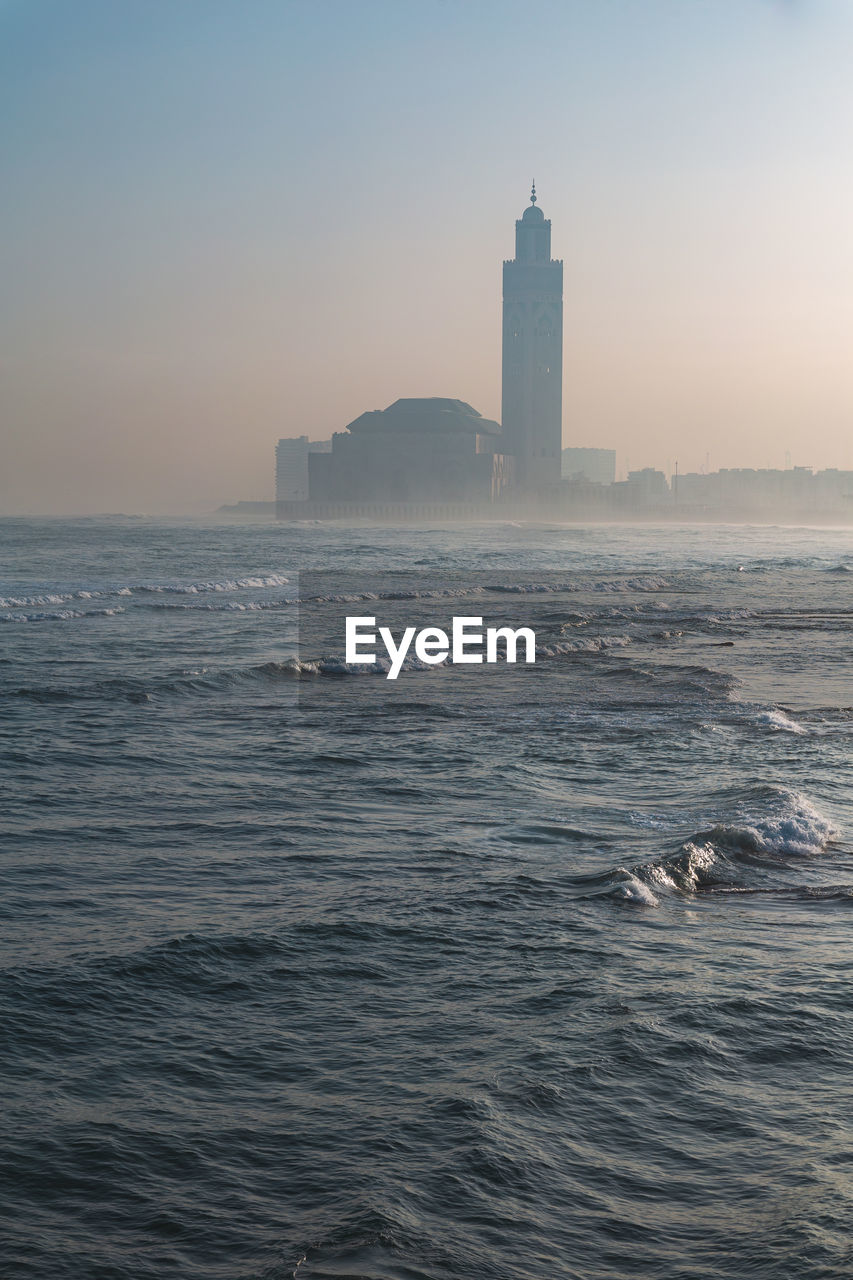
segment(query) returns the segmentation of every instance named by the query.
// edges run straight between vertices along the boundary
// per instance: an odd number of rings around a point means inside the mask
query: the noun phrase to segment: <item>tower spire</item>
[[[533,494],[559,481],[561,450],[562,401],[562,307],[563,263],[551,259],[551,224],[536,202],[535,180],[530,189],[530,203],[516,222],[515,259],[503,264],[503,309],[502,424],[505,452],[515,457],[515,476],[519,492]]]

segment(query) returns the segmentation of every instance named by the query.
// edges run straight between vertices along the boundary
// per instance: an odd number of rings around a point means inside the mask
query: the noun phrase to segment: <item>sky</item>
[[[501,270],[535,177],[540,207],[552,223],[552,254],[564,261],[564,444],[616,448],[619,472],[644,466],[683,471],[736,466],[853,466],[853,3],[836,0],[392,0],[0,0],[0,514],[193,513],[243,499],[273,499],[275,440],[298,434],[324,440],[362,413],[406,396],[453,396],[500,420]]]

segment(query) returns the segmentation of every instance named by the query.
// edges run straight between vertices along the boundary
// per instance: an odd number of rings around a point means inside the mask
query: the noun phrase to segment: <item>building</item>
[[[614,510],[618,515],[626,518],[643,513],[669,511],[671,507],[671,491],[665,475],[662,471],[649,467],[638,470],[629,471],[627,480],[616,482],[610,487],[614,502]]]
[[[331,441],[319,442],[309,442],[308,437],[304,435],[296,438],[279,439],[276,449],[276,502],[297,501],[306,501],[309,496],[309,454],[317,452],[328,452],[331,448]]]
[[[435,397],[398,400],[386,409],[365,412],[332,438],[331,453],[309,455],[309,497],[313,503],[391,504],[408,503],[451,503],[489,504],[499,497],[509,482],[513,471],[512,461],[504,457],[499,423],[485,419],[465,401]]]
[[[708,473],[683,473],[673,480],[674,499],[680,511],[692,511],[727,519],[754,518],[784,521],[792,516],[826,519],[834,517],[849,520],[853,512],[853,472],[830,469],[814,473],[810,467],[800,466],[783,470],[735,468]]]
[[[502,426],[506,451],[516,457],[516,482],[521,492],[536,493],[560,480],[562,436],[562,304],[563,262],[551,260],[551,225],[537,205],[534,183],[530,205],[516,224],[515,259],[503,263]]]
[[[601,484],[611,484],[615,482],[616,472],[616,451],[610,449],[573,447],[562,449],[562,479],[594,482]]]

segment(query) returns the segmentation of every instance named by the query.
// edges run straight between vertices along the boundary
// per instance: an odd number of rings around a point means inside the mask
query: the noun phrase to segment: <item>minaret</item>
[[[505,452],[516,455],[516,486],[531,493],[560,480],[562,437],[562,262],[550,259],[551,224],[538,206],[534,182],[530,204],[516,224],[516,259],[503,262],[503,331],[502,424]]]

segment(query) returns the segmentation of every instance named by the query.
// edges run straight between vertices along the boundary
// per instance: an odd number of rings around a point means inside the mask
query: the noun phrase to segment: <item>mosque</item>
[[[551,259],[551,224],[538,205],[534,183],[528,207],[516,223],[515,258],[503,263],[502,427],[504,449],[516,459],[516,487],[523,495],[536,495],[560,477],[562,432],[563,263]]]
[[[364,412],[328,442],[311,444],[305,436],[280,441],[277,452],[277,513],[280,518],[291,518],[320,503],[326,514],[404,514],[402,507],[413,505],[412,515],[457,514],[472,506],[485,508],[507,494],[520,499],[540,497],[560,479],[562,418],[562,262],[551,259],[551,224],[539,207],[534,183],[528,206],[516,224],[515,257],[503,263],[502,424],[484,418],[465,401],[443,397],[398,400],[386,409]]]

